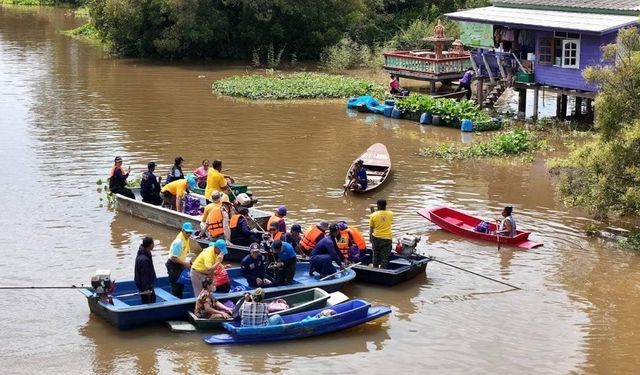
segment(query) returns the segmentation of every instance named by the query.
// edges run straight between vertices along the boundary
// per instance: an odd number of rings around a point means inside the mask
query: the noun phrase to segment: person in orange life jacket
[[[180,156],[179,156],[175,158],[174,163],[167,176],[166,180],[166,184],[170,183],[176,180],[183,179],[185,178],[182,170],[182,166],[184,159]]]
[[[248,208],[240,206],[237,210],[238,213],[232,216],[229,223],[231,243],[244,246],[248,246],[252,243],[257,241],[256,233],[250,229],[249,224],[248,226],[247,216],[249,212]]]
[[[214,206],[210,209],[205,218],[208,230],[208,234],[211,240],[224,239],[229,245],[231,242],[231,233],[229,224],[230,218],[231,204],[227,195],[225,194],[220,194],[220,206]],[[205,213],[203,213],[203,218],[205,217]],[[212,197],[215,195],[215,192]]]
[[[336,240],[337,247],[345,258],[353,262],[359,261],[360,255],[360,250],[350,229],[344,221],[341,221],[337,223],[340,233],[340,238]]]
[[[329,223],[325,221],[321,221],[316,225],[314,225],[307,228],[302,239],[300,243],[301,248],[305,255],[309,255],[316,245],[321,239],[325,237],[325,233],[329,227]]]
[[[163,201],[162,197],[160,196],[161,182],[161,177],[156,177],[153,172],[155,171],[156,163],[152,161],[147,163],[148,170],[143,174],[141,183],[140,192],[143,202],[148,203],[155,205],[161,205]]]
[[[337,224],[332,224],[329,228],[329,235],[321,239],[317,244],[311,254],[309,261],[310,264],[309,275],[312,276],[314,271],[320,272],[321,277],[332,274],[336,272],[333,262],[339,265],[340,269],[344,270],[344,263],[348,262],[337,247],[337,243],[340,239],[340,231]]]
[[[270,236],[270,241],[280,240],[284,240],[285,235],[286,233],[280,231],[279,228],[279,224],[276,222],[271,222],[268,227],[268,232]]]
[[[301,238],[302,229],[299,224],[295,224],[291,226],[291,227],[289,232],[285,234],[284,241],[292,245],[296,253],[300,255],[305,256],[304,252],[303,252],[300,244]]]
[[[283,233],[286,233],[287,230],[286,225],[284,218],[287,214],[287,209],[285,205],[280,205],[274,214],[269,219],[266,227],[268,231],[272,223],[277,223],[277,230]]]
[[[132,199],[135,199],[135,195],[131,190],[126,187],[126,181],[129,175],[130,169],[130,165],[126,174],[123,167],[122,168],[123,161],[120,156],[116,156],[114,160],[114,165],[109,172],[109,176],[108,180],[109,184],[109,190],[114,194],[119,194]]]
[[[250,287],[254,288],[260,286],[265,287],[271,285],[272,282],[266,276],[266,266],[267,268],[266,260],[258,243],[254,243],[250,245],[250,254],[244,257],[241,263],[241,273],[246,279]]]

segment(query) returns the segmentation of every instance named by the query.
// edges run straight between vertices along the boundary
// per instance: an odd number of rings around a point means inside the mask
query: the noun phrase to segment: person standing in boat
[[[337,243],[340,239],[340,231],[337,224],[331,224],[329,227],[329,235],[324,237],[319,241],[310,255],[309,264],[310,262],[309,275],[313,277],[313,272],[316,271],[323,277],[332,274],[336,272],[333,262],[339,265],[340,270],[344,270],[344,265],[345,259],[338,248]]]
[[[154,247],[154,242],[151,237],[147,236],[143,240],[138,250],[135,262],[134,277],[135,284],[138,289],[142,304],[156,303],[156,297],[154,287],[157,279],[152,259],[152,251]]]
[[[156,177],[154,174],[156,164],[153,160],[147,163],[148,170],[142,174],[142,176],[140,192],[142,197],[143,202],[148,203],[155,205],[161,205],[163,201],[162,197],[160,196],[161,182],[161,177]]]
[[[208,247],[202,250],[192,263],[190,273],[192,285],[194,291],[194,295],[199,295],[202,288],[202,283],[206,277],[213,277],[215,269],[221,265],[225,255],[227,254],[226,242],[223,240],[218,240],[214,242],[210,242]]]
[[[511,206],[505,206],[501,214],[503,219],[499,219],[495,220],[499,223],[497,234],[498,235],[512,237],[517,234],[516,224],[515,220],[512,215],[513,207]]]
[[[284,241],[292,245],[295,252],[300,255],[305,256],[300,244],[301,240],[301,236],[302,230],[301,226],[299,224],[295,224],[291,226],[291,227],[289,232],[285,234]]]
[[[194,170],[193,173],[197,179],[197,183],[198,187],[202,188],[206,188],[207,177],[208,175],[208,171],[210,163],[208,159],[204,159],[201,166]]]
[[[297,258],[296,253],[292,245],[286,242],[279,240],[274,240],[271,246],[273,252],[277,257],[276,268],[276,276],[278,285],[289,285],[293,282],[296,270]]]
[[[183,179],[185,178],[182,170],[182,166],[184,159],[180,156],[179,156],[175,158],[174,163],[169,172],[166,179],[166,183],[168,184],[176,180]]]
[[[259,243],[254,243],[250,245],[250,254],[244,257],[241,263],[241,272],[247,281],[249,286],[253,288],[270,286],[271,282],[266,276],[266,260],[262,253]]]
[[[465,90],[466,90],[465,96],[467,100],[471,100],[471,86],[472,80],[475,74],[473,67],[469,67],[465,72],[462,78],[460,79],[458,88],[454,92],[459,92]]]
[[[126,181],[129,175],[130,169],[130,165],[126,173],[122,166],[123,160],[120,156],[116,156],[114,160],[114,165],[110,170],[108,179],[110,192],[114,194],[119,194],[132,199],[135,199],[135,195],[131,190],[126,187]]]
[[[180,231],[170,246],[170,257],[165,264],[167,269],[169,281],[171,285],[171,293],[178,298],[183,298],[184,285],[177,282],[181,274],[183,269],[191,269],[191,264],[187,259],[187,257],[191,251],[190,246],[190,236],[194,231],[193,225],[189,222],[184,222]]]
[[[392,250],[392,230],[393,212],[386,209],[387,205],[387,201],[384,199],[379,199],[377,202],[377,210],[371,214],[369,222],[370,226],[370,241],[372,245],[373,259],[373,268],[386,268],[388,264],[388,260]]]
[[[195,184],[194,180],[179,179],[172,182],[168,183],[161,188],[161,192],[164,203],[171,208],[179,212],[182,212],[182,201],[185,196],[190,193],[190,188],[189,183],[191,182]]]
[[[252,243],[257,242],[256,233],[250,229],[247,219],[249,212],[248,208],[241,206],[239,206],[237,210],[237,214],[231,216],[229,223],[230,235],[231,243],[244,246],[248,246]]]
[[[306,230],[300,243],[301,248],[304,254],[307,256],[312,252],[318,242],[325,237],[326,232],[329,227],[329,223],[325,221],[320,221],[318,224],[310,226]]]
[[[205,221],[208,235],[211,240],[224,239],[227,243],[231,243],[230,218],[231,204],[227,195],[219,192],[215,192],[211,195],[214,202],[205,207],[205,211],[202,218]],[[218,204],[214,203],[218,200]]]
[[[221,193],[230,194],[230,190],[227,181],[226,176],[221,173],[222,169],[222,160],[214,160],[210,167],[208,171],[206,182],[205,194],[204,195],[206,199],[210,199],[211,195],[216,191]]]

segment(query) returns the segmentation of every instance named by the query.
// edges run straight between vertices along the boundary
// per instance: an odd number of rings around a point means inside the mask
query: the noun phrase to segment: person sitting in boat
[[[214,242],[210,242],[208,247],[202,250],[192,263],[190,272],[192,287],[193,287],[194,295],[200,294],[202,282],[206,277],[212,277],[216,268],[222,263],[224,257],[227,253],[227,248],[224,240],[218,240]]]
[[[187,259],[188,254],[191,252],[189,239],[194,230],[192,223],[188,222],[183,223],[183,224],[180,232],[170,246],[170,257],[165,264],[168,272],[168,279],[171,285],[171,294],[179,298],[183,298],[183,293],[184,285],[178,282],[178,281],[183,269],[190,269],[191,264]]]
[[[135,195],[131,190],[126,187],[126,181],[129,175],[130,165],[126,173],[122,166],[123,160],[120,156],[116,156],[114,160],[114,165],[111,169],[109,173],[108,183],[110,192],[114,194],[119,194],[132,199],[135,199]]]
[[[201,291],[197,295],[194,313],[198,318],[205,319],[231,319],[232,310],[214,298],[213,293],[216,289],[213,281],[210,277],[206,277],[201,283]]]
[[[241,263],[241,272],[247,281],[249,286],[253,288],[268,286],[273,282],[266,277],[266,269],[267,267],[266,260],[258,243],[254,243],[250,245],[250,254],[244,257]]]
[[[175,158],[174,163],[169,172],[166,179],[166,183],[168,184],[174,181],[185,178],[182,170],[182,166],[184,159],[180,156],[179,156]]]
[[[194,175],[197,179],[197,183],[198,187],[202,188],[206,188],[207,177],[208,175],[208,171],[210,163],[208,159],[204,159],[202,162],[201,166],[194,170],[193,173]]]
[[[185,196],[190,193],[190,183],[195,184],[195,180],[178,179],[174,181],[163,186],[160,191],[163,199],[163,203],[173,209],[179,212],[182,212],[182,201]]]
[[[240,309],[241,326],[246,327],[256,327],[277,324],[283,320],[277,314],[270,318],[269,317],[268,305],[263,302],[264,296],[264,291],[262,288],[258,288],[251,294],[245,294],[244,301]]]
[[[270,228],[272,223],[276,223],[277,225],[276,227],[278,231],[284,234],[287,231],[285,219],[284,219],[287,214],[287,209],[285,205],[280,205],[274,213],[269,219],[267,223],[267,230],[271,229]]]
[[[161,205],[163,201],[162,197],[160,196],[161,182],[161,177],[156,177],[154,174],[156,163],[153,161],[149,161],[147,165],[148,170],[143,173],[140,187],[140,191],[142,198],[143,202],[148,203],[155,205]]]
[[[208,199],[215,192],[219,192],[224,193],[228,195],[231,192],[229,188],[227,178],[233,183],[233,179],[229,176],[223,175],[221,171],[222,171],[222,160],[214,160],[212,163],[210,168],[208,169],[206,183],[205,192],[204,196]]]
[[[503,219],[496,219],[499,223],[498,230],[496,234],[498,235],[512,237],[517,234],[516,224],[515,220],[512,215],[513,207],[511,206],[506,206],[503,210],[501,214]]]
[[[284,241],[292,245],[293,248],[297,254],[305,256],[304,252],[303,252],[300,244],[301,240],[301,236],[302,230],[301,226],[299,224],[295,224],[291,226],[291,227],[289,232],[284,236]]]
[[[344,258],[348,259],[353,262],[359,260],[360,256],[366,249],[366,244],[363,236],[357,229],[351,228],[343,221],[339,221],[337,224],[340,231],[340,239],[337,241],[337,245]]]
[[[339,266],[340,270],[344,270],[344,265],[345,259],[337,246],[337,243],[340,239],[340,231],[337,224],[332,224],[329,228],[329,235],[320,240],[311,253],[309,261],[310,263],[309,275],[313,277],[313,272],[316,271],[323,277],[335,273],[336,269],[333,264],[334,261]]]
[[[244,246],[248,246],[252,243],[257,242],[256,232],[252,231],[249,226],[247,218],[249,211],[246,207],[241,206],[237,208],[237,214],[231,216],[229,224],[231,243]]]
[[[302,250],[306,256],[310,256],[309,255],[315,247],[318,242],[325,237],[325,234],[329,227],[329,223],[325,221],[321,221],[315,225],[309,226],[305,232],[300,244]]]
[[[297,258],[296,252],[291,244],[278,240],[274,240],[271,246],[273,253],[277,256],[276,269],[276,277],[278,285],[289,285],[293,282],[296,270]]]
[[[279,224],[275,222],[271,222],[268,226],[268,232],[270,236],[269,241],[279,240],[284,239],[285,235],[285,233],[280,231],[279,228]]]
[[[143,240],[140,246],[135,260],[134,279],[136,286],[138,289],[142,304],[156,303],[156,297],[154,287],[157,279],[152,259],[152,251],[154,247],[154,243],[153,238],[146,236]]]
[[[350,172],[349,178],[351,182],[348,189],[355,191],[363,191],[367,189],[368,185],[368,179],[366,169],[364,168],[364,164],[363,160],[359,160],[354,164],[354,168]]]
[[[214,192],[211,197],[212,202],[205,207],[201,220],[201,228],[203,223],[206,230],[203,232],[212,240],[223,239],[229,243],[231,243],[231,237],[229,213],[231,208],[231,204],[227,195],[219,192]]]
[[[392,74],[390,75],[389,90],[390,92],[393,96],[400,97],[408,96],[410,94],[409,90],[405,89],[400,86],[399,77],[399,76]]]

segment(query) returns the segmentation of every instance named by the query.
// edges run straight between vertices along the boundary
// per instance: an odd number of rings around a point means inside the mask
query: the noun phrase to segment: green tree
[[[596,118],[595,125],[599,133],[597,139],[573,151],[567,158],[554,160],[550,163],[551,169],[559,175],[559,190],[566,205],[586,208],[599,218],[603,218],[612,213],[628,214],[636,215],[640,214],[640,108],[637,104],[640,100],[640,35],[636,28],[620,30],[616,44],[607,46],[603,50],[603,56],[616,64],[590,68],[584,71],[585,78],[599,86],[600,91],[595,101]]]

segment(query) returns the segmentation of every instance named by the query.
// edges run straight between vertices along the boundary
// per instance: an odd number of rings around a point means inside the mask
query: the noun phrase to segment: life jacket
[[[338,248],[345,258],[348,259],[349,257],[349,250],[350,246],[354,243],[353,238],[351,234],[348,229],[346,230],[340,231],[340,239],[336,241],[336,244]]]
[[[351,238],[352,241],[357,245],[359,250],[361,251],[365,251],[366,249],[366,244],[365,239],[361,232],[357,229],[352,227],[349,227],[346,231],[350,234]]]
[[[234,228],[238,227],[240,219],[243,216],[239,214],[236,214],[231,217],[229,226],[231,230],[236,229]]]
[[[108,181],[109,183],[109,189],[115,189],[125,187],[126,183],[126,182],[119,179],[114,178],[116,169],[119,168],[121,172],[121,173],[124,177],[126,174],[124,168],[120,167],[114,166],[110,169]]]
[[[305,232],[303,237],[300,243],[301,246],[307,253],[314,249],[317,243],[320,239],[324,237],[324,233],[321,229],[314,225],[308,228]]]
[[[210,236],[212,237],[216,237],[224,234],[223,224],[223,220],[222,207],[214,207],[209,213],[207,217],[207,224]]]
[[[272,239],[273,241],[278,240],[285,241],[284,235],[286,234],[284,233],[279,231],[272,235]]]
[[[279,223],[283,218],[278,216],[275,214],[273,214],[269,219],[265,228],[268,231],[272,222]],[[285,230],[286,232],[286,229]]]

